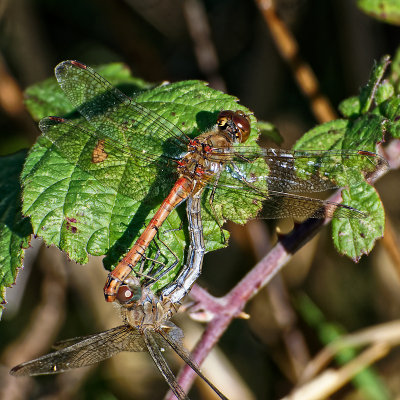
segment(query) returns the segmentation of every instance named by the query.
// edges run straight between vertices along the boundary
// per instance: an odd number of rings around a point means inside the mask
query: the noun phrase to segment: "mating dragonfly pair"
[[[243,222],[249,218],[237,202],[238,196],[247,199],[253,218],[257,214],[263,218],[300,217],[307,218],[364,218],[364,213],[347,205],[301,196],[301,192],[317,192],[342,186],[337,177],[346,172],[351,178],[345,184],[354,185],[370,174],[386,168],[386,162],[377,154],[367,151],[288,151],[243,145],[251,133],[251,116],[242,111],[219,111],[214,128],[192,139],[164,117],[123,94],[89,67],[76,61],[66,61],[56,66],[56,77],[66,96],[89,124],[90,128],[59,117],[48,117],[40,121],[39,128],[66,160],[75,160],[79,167],[93,176],[101,183],[137,200],[146,201],[151,197],[148,187],[140,182],[141,166],[153,168],[154,176],[161,172],[165,184],[170,186],[170,192],[131,249],[109,275],[104,290],[106,300],[119,302],[124,322],[122,326],[91,336],[62,342],[56,352],[16,366],[10,371],[15,376],[55,373],[98,362],[122,351],[140,351],[147,349],[177,398],[186,398],[186,394],[176,381],[159,349],[168,345],[204,379],[205,378],[183,348],[181,331],[169,321],[201,272],[205,246],[201,209],[207,207],[209,216],[221,227],[225,219],[234,219]],[[147,248],[154,239],[160,227],[173,210],[186,200],[190,243],[187,260],[176,277],[156,294],[152,289],[155,279],[143,284],[140,274],[135,274],[136,265],[146,256]],[[120,165],[122,159],[128,163],[122,174],[115,174],[115,166]],[[77,158],[75,146],[83,137],[86,144]],[[210,382],[206,380],[221,398],[226,398]]]

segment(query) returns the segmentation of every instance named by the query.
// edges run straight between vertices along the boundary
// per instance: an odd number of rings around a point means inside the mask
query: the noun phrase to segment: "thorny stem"
[[[230,323],[243,309],[247,302],[269,283],[272,279],[292,257],[292,253],[290,249],[298,249],[313,237],[317,232],[319,227],[328,223],[328,220],[322,222],[318,220],[309,220],[302,224],[298,225],[290,234],[281,238],[278,242],[264,258],[227,294],[223,298],[215,299],[212,303],[210,295],[205,296],[203,292],[197,288],[191,295],[195,300],[206,298],[206,303],[207,311],[211,311],[215,316],[213,320],[209,323],[202,336],[192,353],[192,359],[200,365],[228,327]],[[188,391],[195,377],[190,368],[184,366],[178,377],[178,381],[185,391]],[[173,399],[169,394],[166,399]],[[340,198],[340,193],[335,196]]]
[[[220,298],[215,298],[196,285],[192,290],[190,296],[199,303],[196,308],[198,310],[203,309],[214,315],[192,353],[193,360],[200,365],[218,341],[228,327],[231,321],[241,313],[248,301],[267,285],[299,249],[312,239],[321,228],[329,223],[330,219],[321,220],[310,219],[298,225],[288,234],[280,237],[277,243],[265,257],[257,263],[253,269],[228,293]],[[186,392],[188,392],[196,375],[186,364],[178,375],[178,382]],[[400,150],[399,141],[393,140],[386,150],[386,156],[390,155],[389,163],[392,167],[400,157]],[[337,202],[341,202],[341,194],[338,190],[329,200]],[[370,184],[374,182],[381,176],[371,176]],[[169,392],[165,399],[172,400],[174,396]]]

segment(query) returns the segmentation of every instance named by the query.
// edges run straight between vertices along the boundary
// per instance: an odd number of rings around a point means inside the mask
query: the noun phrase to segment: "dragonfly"
[[[208,384],[221,399],[227,399],[202,373],[182,344],[183,331],[169,320],[175,314],[179,306],[170,302],[165,295],[163,299],[154,294],[152,290],[143,286],[137,277],[129,277],[119,288],[116,298],[123,320],[124,324],[109,330],[84,337],[71,338],[54,344],[56,351],[16,366],[10,370],[10,374],[17,377],[43,375],[61,373],[76,368],[92,365],[109,358],[123,351],[135,352],[148,351],[170,388],[178,399],[188,399],[187,395],[176,379],[162,353],[162,349],[170,347],[185,362]]]
[[[211,216],[221,228],[224,220],[236,216],[240,222],[243,211],[237,201],[238,195],[248,200],[262,218],[281,218],[285,217],[304,218],[366,218],[366,213],[344,204],[304,196],[303,193],[323,191],[344,186],[337,177],[344,173],[349,177],[345,185],[354,186],[374,172],[387,169],[387,162],[378,154],[364,150],[294,151],[245,145],[251,131],[251,117],[242,110],[223,110],[219,112],[214,127],[194,138],[190,138],[179,128],[163,116],[124,94],[88,66],[80,62],[70,60],[60,63],[55,70],[56,78],[68,99],[87,121],[84,125],[59,117],[48,117],[41,120],[39,126],[44,136],[50,139],[66,159],[75,161],[79,167],[91,174],[103,184],[127,196],[146,202],[153,195],[140,179],[148,178],[141,175],[143,169],[151,168],[155,176],[153,183],[158,182],[156,176],[160,174],[163,183],[170,187],[169,192],[152,218],[132,247],[108,276],[104,289],[105,300],[109,302],[115,301],[119,290],[144,255],[149,245],[166,219],[177,206],[186,201],[190,238],[188,261],[177,277],[164,292],[164,296],[171,296],[171,302],[179,302],[187,293],[201,272],[203,256],[205,251],[202,223],[201,207],[208,203]],[[77,160],[75,144],[85,137],[85,145]],[[123,162],[127,164],[121,175],[111,172]],[[264,168],[260,174],[260,163]]]

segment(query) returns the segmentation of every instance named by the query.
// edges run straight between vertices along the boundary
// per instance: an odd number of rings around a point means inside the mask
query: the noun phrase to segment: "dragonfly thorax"
[[[131,326],[139,329],[143,329],[147,327],[154,329],[160,328],[175,314],[178,309],[178,304],[172,304],[166,296],[161,298],[152,292],[150,288],[140,285],[138,278],[127,278],[118,290],[117,299],[121,307],[121,314],[124,321]]]
[[[193,184],[192,193],[195,193],[202,189],[214,176],[219,174],[223,168],[223,164],[228,161],[232,152],[233,144],[238,142],[243,143],[248,139],[250,132],[250,118],[241,111],[236,111],[226,110],[220,112],[214,129],[205,132],[189,142],[188,151],[185,155],[179,162],[178,171],[181,177],[185,177]]]
[[[215,157],[212,153],[213,148],[217,142],[219,147],[226,148],[228,151],[231,146],[225,136],[214,130],[200,135],[190,142],[188,146],[188,151],[183,158],[179,161],[178,168],[178,172],[180,176],[186,178],[191,184],[190,192],[193,193],[197,192],[202,189],[213,176],[221,170],[222,166],[221,162],[213,160]]]

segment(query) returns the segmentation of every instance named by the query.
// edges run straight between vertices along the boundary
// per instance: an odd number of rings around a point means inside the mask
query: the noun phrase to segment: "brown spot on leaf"
[[[100,163],[104,161],[108,156],[108,154],[104,151],[104,147],[105,139],[104,141],[103,139],[98,141],[93,151],[92,156],[92,162],[95,163]]]

